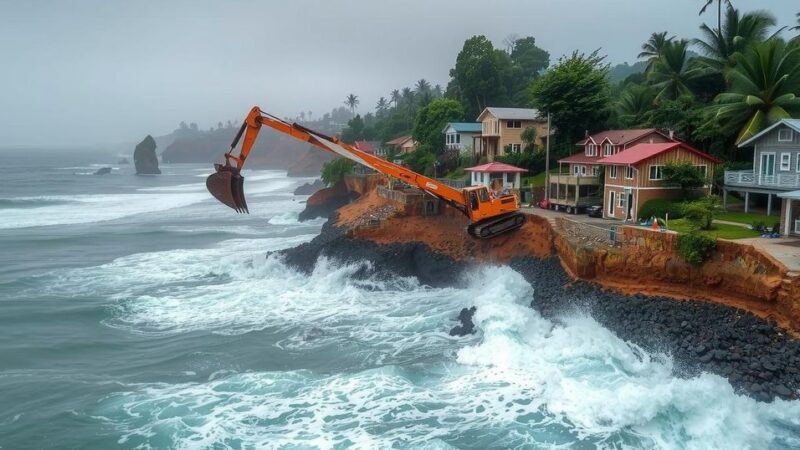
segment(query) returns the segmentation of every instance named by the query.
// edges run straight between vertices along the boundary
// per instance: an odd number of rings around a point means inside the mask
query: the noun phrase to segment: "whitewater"
[[[676,377],[670,354],[649,352],[619,338],[580,310],[549,321],[529,306],[537,290],[510,267],[488,265],[472,268],[454,288],[431,288],[412,278],[360,277],[369,262],[345,264],[322,256],[309,274],[288,267],[276,251],[311,241],[325,221],[297,222],[307,196],[292,196],[293,189],[311,179],[287,178],[282,171],[255,170],[245,173],[251,216],[238,215],[213,201],[204,189],[203,178],[211,168],[199,165],[167,165],[161,177],[135,177],[130,167],[118,166],[107,176],[88,175],[114,157],[89,154],[53,154],[47,162],[22,160],[0,171],[0,341],[0,448],[223,448],[418,449],[551,448],[764,449],[800,448],[800,402],[760,403],[736,393],[724,378],[708,373],[687,379]],[[475,305],[478,334],[456,338],[448,334],[461,308]]]

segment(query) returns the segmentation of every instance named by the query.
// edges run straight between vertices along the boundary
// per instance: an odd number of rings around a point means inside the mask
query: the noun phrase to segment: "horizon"
[[[349,92],[359,96],[358,114],[372,112],[379,97],[423,79],[446,88],[450,70],[465,39],[484,34],[501,49],[508,35],[533,36],[539,46],[550,53],[551,63],[575,50],[588,53],[598,48],[610,65],[636,63],[639,48],[652,32],[666,30],[681,38],[697,37],[700,24],[716,22],[715,9],[698,16],[700,2],[685,0],[671,3],[619,0],[609,5],[571,0],[558,4],[503,0],[494,5],[494,14],[488,18],[481,2],[430,5],[421,0],[383,4],[354,0],[342,6],[316,0],[298,4],[258,5],[245,0],[232,4],[177,2],[164,5],[155,2],[132,3],[85,0],[67,4],[8,3],[0,6],[0,46],[8,66],[0,74],[0,85],[16,88],[0,90],[0,103],[5,105],[0,121],[0,150],[41,148],[60,149],[112,146],[141,140],[144,135],[160,136],[171,133],[181,121],[196,122],[202,130],[228,120],[241,121],[253,104],[283,118],[313,110],[315,118],[341,105]],[[793,22],[796,6],[787,0],[769,3],[739,0],[733,5],[743,11],[766,9],[776,17],[779,27]],[[596,27],[596,22],[613,24],[622,16],[625,23],[605,29]],[[308,24],[300,31],[290,25],[301,18]],[[441,27],[443,18],[457,26]]]

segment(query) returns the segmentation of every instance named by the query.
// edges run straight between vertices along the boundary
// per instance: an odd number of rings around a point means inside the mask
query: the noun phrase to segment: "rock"
[[[130,163],[128,159],[123,157],[124,158],[120,158],[117,163],[121,165],[126,165],[130,164]]]
[[[783,384],[779,384],[777,385],[772,387],[772,392],[774,393],[778,396],[784,398],[792,398],[793,396],[793,392],[784,385]]]
[[[103,175],[110,174],[112,169],[111,167],[103,167],[94,172],[94,175]]]
[[[134,151],[133,157],[137,175],[147,175],[162,174],[158,166],[158,159],[155,151],[156,149],[156,142],[149,134],[144,140],[137,145]]]
[[[774,364],[769,361],[763,361],[762,364],[763,369],[764,369],[770,372],[774,372],[778,369],[777,368]]]
[[[325,188],[325,184],[319,179],[317,179],[312,183],[306,183],[302,185],[295,189],[293,193],[295,195],[311,195],[315,193],[319,190]]]
[[[298,221],[304,221],[319,218],[328,218],[339,208],[347,204],[352,200],[351,195],[347,190],[347,186],[342,182],[340,182],[331,187],[320,189],[308,198],[305,209],[298,215]],[[357,197],[357,193],[352,195]]]
[[[457,319],[462,323],[454,327],[450,330],[449,334],[452,336],[464,336],[468,334],[475,334],[475,328],[472,319],[476,310],[474,306],[470,308],[464,308],[461,310]]]

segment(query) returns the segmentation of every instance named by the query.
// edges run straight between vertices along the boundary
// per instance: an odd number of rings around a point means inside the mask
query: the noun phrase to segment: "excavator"
[[[336,154],[415,187],[455,208],[468,217],[470,221],[467,231],[474,238],[485,239],[520,228],[525,223],[525,216],[519,210],[519,200],[515,194],[495,195],[484,186],[477,186],[457,189],[437,180],[417,173],[404,166],[393,163],[340,141],[337,137],[326,136],[296,123],[290,123],[264,112],[257,106],[252,108],[234,138],[229,151],[224,153],[224,164],[215,164],[215,171],[206,180],[207,189],[216,199],[240,213],[249,213],[244,193],[244,178],[241,171],[262,127],[266,126],[312,145],[324,151]],[[243,137],[242,148],[235,154],[236,148]]]

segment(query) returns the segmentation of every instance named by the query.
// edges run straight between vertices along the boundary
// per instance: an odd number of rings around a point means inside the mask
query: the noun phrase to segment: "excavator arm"
[[[264,112],[257,106],[252,108],[236,135],[230,148],[224,155],[224,164],[215,164],[215,172],[208,177],[206,183],[208,190],[216,199],[239,212],[248,213],[243,187],[244,177],[240,174],[261,129],[265,126],[310,144],[321,150],[333,153],[400,180],[446,202],[466,215],[472,222],[468,229],[469,233],[475,237],[486,238],[518,228],[524,223],[524,216],[519,211],[519,202],[514,194],[494,198],[484,186],[457,189],[432,178],[417,173],[403,166],[395,164],[340,141],[337,137],[327,136],[295,123],[290,123]],[[237,154],[236,150],[241,140],[241,146]]]

